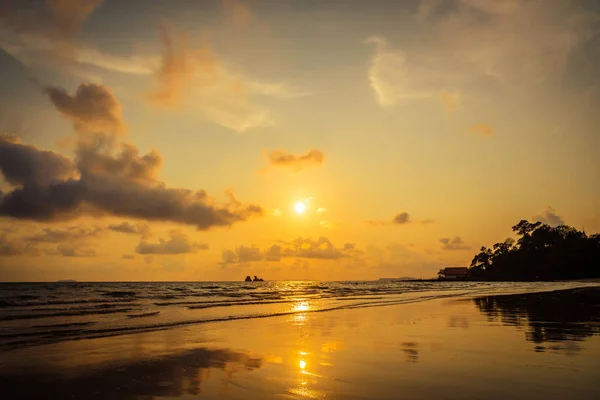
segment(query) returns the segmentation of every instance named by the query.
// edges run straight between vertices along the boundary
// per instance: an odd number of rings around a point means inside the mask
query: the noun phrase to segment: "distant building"
[[[463,279],[467,277],[468,275],[468,268],[466,267],[446,267],[448,268],[444,268],[441,272],[441,277],[444,279],[454,280],[457,279]]]

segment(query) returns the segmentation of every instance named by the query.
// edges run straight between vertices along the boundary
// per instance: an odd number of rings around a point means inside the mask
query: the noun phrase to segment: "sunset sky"
[[[0,281],[39,281],[65,279],[100,281],[131,280],[242,280],[248,274],[268,279],[376,279],[382,277],[433,277],[444,266],[467,266],[478,249],[512,236],[511,227],[521,219],[538,220],[554,225],[564,223],[591,233],[600,232],[600,2],[563,0],[243,1],[7,0],[0,7]]]

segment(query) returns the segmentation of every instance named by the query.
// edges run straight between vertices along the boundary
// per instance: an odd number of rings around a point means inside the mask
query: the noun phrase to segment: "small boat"
[[[263,282],[265,281],[261,278],[256,277],[255,275],[253,280],[250,276],[248,276],[245,278],[245,282]]]

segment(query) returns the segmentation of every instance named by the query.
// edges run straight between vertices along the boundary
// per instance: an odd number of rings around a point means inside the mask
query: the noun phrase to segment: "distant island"
[[[59,280],[56,282],[61,283],[76,283],[76,280],[66,279],[62,280]]]
[[[397,278],[380,278],[377,280],[382,281],[414,281],[418,280],[417,278],[409,277],[401,277]]]
[[[572,227],[565,225],[554,227],[538,222],[532,223],[526,220],[522,220],[511,229],[520,237],[516,241],[510,237],[503,242],[494,244],[492,248],[482,247],[479,253],[474,256],[465,278],[470,280],[515,281],[558,280],[600,278],[600,234],[587,235],[584,231],[579,231]]]
[[[261,278],[256,277],[255,275],[253,280],[250,276],[248,276],[245,278],[245,282],[261,282],[265,281]]]

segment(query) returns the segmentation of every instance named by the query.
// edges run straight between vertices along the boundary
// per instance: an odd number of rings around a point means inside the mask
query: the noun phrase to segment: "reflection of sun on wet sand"
[[[600,399],[597,371],[600,365],[599,311],[600,288],[587,288],[547,293],[469,298],[464,301],[441,299],[382,307],[345,309],[329,312],[313,312],[312,300],[299,299],[281,306],[294,313],[271,318],[247,319],[97,339],[65,342],[0,352],[0,385],[5,399],[112,399],[121,400],[162,399],[353,399],[365,400],[420,399],[540,399]]]

